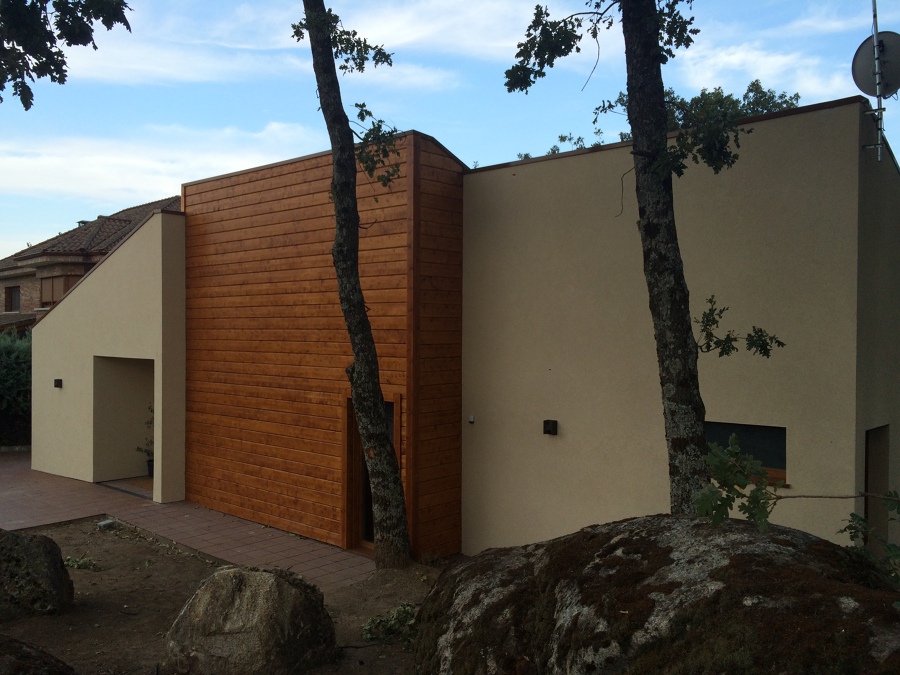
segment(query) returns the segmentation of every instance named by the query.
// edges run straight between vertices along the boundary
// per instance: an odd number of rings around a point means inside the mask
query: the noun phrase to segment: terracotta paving
[[[102,484],[95,484],[35,471],[30,468],[31,454],[26,452],[2,452],[0,456],[0,529],[15,530],[98,516],[108,515],[183,546],[231,563],[268,568],[281,567],[299,574],[326,592],[367,578],[374,570],[374,561],[369,558],[309,539],[211,510],[187,501],[164,504],[155,503],[149,497],[150,480],[132,479]]]

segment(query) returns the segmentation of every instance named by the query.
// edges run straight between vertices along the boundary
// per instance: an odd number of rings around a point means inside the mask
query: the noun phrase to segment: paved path
[[[267,568],[281,567],[299,574],[325,591],[348,585],[367,578],[374,570],[374,560],[332,546],[211,510],[190,502],[159,504],[139,495],[140,489],[125,492],[115,486],[123,487],[121,481],[109,485],[89,483],[30,470],[31,453],[0,452],[0,529],[15,530],[95,516],[107,515],[181,545],[232,563]]]

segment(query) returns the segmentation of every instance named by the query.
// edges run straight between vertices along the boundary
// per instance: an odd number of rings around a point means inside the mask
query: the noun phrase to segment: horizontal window
[[[760,461],[769,474],[770,481],[786,480],[786,428],[769,426],[707,421],[704,426],[706,438],[709,443],[716,443],[724,448],[728,447],[730,436],[735,433],[742,453],[750,455]]]

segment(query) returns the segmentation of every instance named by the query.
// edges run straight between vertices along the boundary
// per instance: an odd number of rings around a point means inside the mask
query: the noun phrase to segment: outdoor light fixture
[[[63,386],[63,380],[61,379],[54,379],[54,387],[57,388],[62,388]]]
[[[558,420],[543,420],[543,433],[546,435],[554,435],[554,436],[558,434]]]

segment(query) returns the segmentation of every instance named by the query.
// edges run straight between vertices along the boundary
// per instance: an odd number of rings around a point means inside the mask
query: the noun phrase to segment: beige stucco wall
[[[637,228],[630,146],[476,171],[465,176],[463,328],[463,417],[475,416],[475,424],[463,424],[463,548],[466,553],[556,536],[585,525],[669,509],[666,458],[657,369]],[[694,165],[676,184],[676,216],[695,317],[710,294],[731,308],[724,327],[748,330],[755,324],[776,332],[789,346],[768,360],[742,353],[723,360],[708,354],[701,359],[701,385],[710,420],[787,427],[787,474],[793,492],[852,493],[857,483],[856,336],[859,103],[760,122],[743,140],[737,167],[720,175]],[[834,538],[851,506],[844,503],[796,503],[779,505],[773,520]],[[559,436],[542,436],[542,419],[559,420]]]
[[[148,367],[137,360],[152,362],[152,399],[155,410],[154,436],[156,450],[154,500],[171,501],[184,498],[184,226],[181,214],[156,213],[95,268],[35,327],[33,338],[33,428],[32,465],[34,469],[93,482],[144,474],[147,468],[135,447],[143,440],[142,421],[146,419]],[[109,400],[118,388],[123,396],[130,393],[141,398],[128,409],[134,414],[110,415]],[[109,438],[122,438],[122,456],[114,459]],[[63,388],[53,387],[55,378],[63,379]],[[140,439],[136,444],[129,442],[136,434]]]
[[[857,490],[864,488],[865,440],[867,430],[889,424],[889,442],[891,453],[888,483],[891,489],[900,489],[900,353],[895,344],[900,331],[900,170],[892,153],[885,150],[879,163],[875,149],[864,149],[861,153],[860,189],[859,276],[858,299],[859,315],[857,364],[858,368],[857,409],[858,420],[856,440],[858,473]],[[873,144],[877,139],[873,120],[868,115],[861,124],[860,145]],[[900,528],[894,523],[890,540],[900,544]]]

